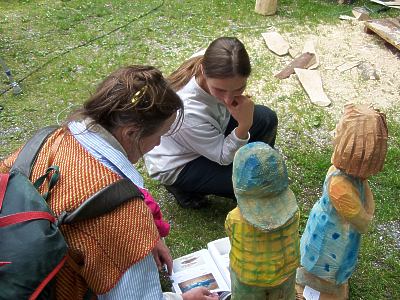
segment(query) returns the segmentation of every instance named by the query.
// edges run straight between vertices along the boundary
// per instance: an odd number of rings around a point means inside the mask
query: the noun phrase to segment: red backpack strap
[[[50,221],[50,222],[54,223],[56,222],[56,218],[51,214],[47,212],[39,211],[28,211],[26,212],[22,212],[9,215],[2,217],[0,217],[0,227],[4,227],[24,222],[29,221],[41,219]]]
[[[33,300],[37,298],[46,286],[57,274],[63,266],[65,263],[67,259],[67,256],[65,256],[52,271],[41,283],[36,289],[34,293],[29,297],[29,300]]]

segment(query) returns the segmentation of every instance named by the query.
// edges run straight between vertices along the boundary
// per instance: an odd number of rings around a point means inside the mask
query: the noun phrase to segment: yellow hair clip
[[[132,98],[131,101],[134,106],[137,104],[146,92],[147,90],[147,85],[145,85],[135,93]]]

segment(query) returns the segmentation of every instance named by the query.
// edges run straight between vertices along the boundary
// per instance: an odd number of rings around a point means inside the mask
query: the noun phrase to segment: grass
[[[0,1],[0,57],[6,62],[23,89],[23,94],[15,96],[8,92],[0,96],[0,158],[4,158],[19,146],[38,128],[64,119],[68,112],[81,103],[93,92],[97,83],[109,73],[120,66],[130,64],[152,64],[168,74],[196,50],[206,47],[211,40],[222,35],[236,36],[248,43],[259,40],[260,34],[270,28],[275,28],[282,32],[296,32],[302,28],[314,29],[320,24],[337,24],[339,14],[350,14],[353,6],[339,5],[333,0],[280,0],[276,16],[266,17],[253,13],[255,1],[232,1],[218,0],[202,1],[186,0],[164,1],[160,0],[138,1],[106,0],[88,1],[10,1]],[[248,48],[254,69],[249,85],[249,90],[262,83],[261,93],[255,95],[255,102],[267,104],[279,113],[280,125],[277,145],[285,155],[293,190],[301,208],[301,233],[305,225],[310,209],[321,193],[323,180],[330,163],[330,133],[334,128],[336,122],[325,109],[309,104],[306,96],[300,88],[287,96],[274,96],[280,87],[280,81],[272,79],[273,67],[277,60],[267,55],[264,48]],[[350,299],[400,299],[398,284],[400,277],[400,266],[399,241],[391,235],[391,224],[399,224],[400,207],[398,203],[400,142],[400,119],[398,106],[386,110],[390,133],[389,148],[384,170],[370,180],[375,197],[377,209],[370,233],[364,235],[358,266],[350,281]],[[172,229],[167,241],[174,258],[205,247],[207,242],[225,236],[223,225],[226,213],[236,206],[231,200],[214,197],[210,209],[197,211],[181,209],[158,183],[146,177],[146,184],[159,201],[166,219],[170,221]],[[358,0],[356,6],[366,6],[375,11],[381,7],[366,0]],[[372,17],[396,16],[399,10],[393,9],[382,13],[373,12]],[[8,88],[8,80],[3,76],[0,80],[0,91]],[[138,164],[139,169],[144,173],[143,165]]]

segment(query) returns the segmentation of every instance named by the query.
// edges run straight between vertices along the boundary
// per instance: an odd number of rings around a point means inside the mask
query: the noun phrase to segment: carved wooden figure
[[[254,142],[241,147],[236,153],[233,164],[233,184],[238,206],[228,214],[225,223],[225,228],[231,243],[230,260],[231,285],[232,289],[232,300],[239,299],[260,300],[271,299],[295,299],[295,276],[300,257],[298,228],[299,224],[299,211],[294,194],[288,187],[288,177],[286,167],[282,155],[267,144],[260,142]]]
[[[347,283],[356,266],[360,246],[361,234],[367,232],[368,226],[372,220],[375,208],[373,197],[367,178],[381,171],[386,156],[388,132],[385,115],[379,111],[365,105],[358,105],[350,104],[345,106],[344,114],[337,126],[334,141],[334,150],[331,161],[333,165],[328,169],[323,188],[323,193],[312,209],[300,243],[301,257],[301,266],[297,271],[296,281],[298,285],[298,290],[302,290],[306,285],[320,292],[320,299],[348,299],[348,287]]]

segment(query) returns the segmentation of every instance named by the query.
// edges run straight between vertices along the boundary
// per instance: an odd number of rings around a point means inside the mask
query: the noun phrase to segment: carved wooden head
[[[337,125],[334,140],[334,152],[332,156],[332,162],[335,167],[342,170],[346,173],[353,176],[364,179],[377,173],[382,170],[387,151],[387,147],[388,131],[385,114],[367,105],[361,105],[349,104],[345,106],[344,114]]]

